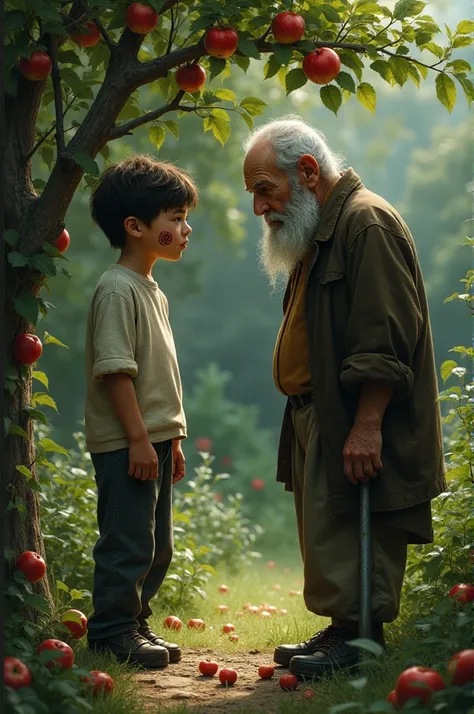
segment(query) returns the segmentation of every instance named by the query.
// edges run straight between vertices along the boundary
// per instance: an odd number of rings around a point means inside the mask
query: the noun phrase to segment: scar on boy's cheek
[[[171,232],[164,231],[160,233],[159,238],[159,243],[162,245],[170,245],[173,239]]]

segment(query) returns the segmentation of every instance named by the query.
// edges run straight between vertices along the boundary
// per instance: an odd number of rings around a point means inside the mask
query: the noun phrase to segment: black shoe
[[[325,640],[326,640],[330,633],[332,626],[330,626],[313,635],[311,638],[299,644],[284,644],[277,647],[274,652],[274,662],[288,668],[291,659],[296,656],[312,655]]]
[[[148,625],[143,625],[138,628],[138,633],[149,642],[154,645],[166,648],[168,650],[170,663],[176,663],[180,661],[182,655],[181,648],[176,644],[165,641],[164,639],[153,632]]]
[[[145,668],[152,669],[165,667],[169,664],[170,658],[168,651],[165,647],[152,644],[135,630],[133,630],[113,637],[88,641],[88,646],[92,651],[101,652],[111,651],[120,662],[126,662],[130,664],[138,664]]]
[[[291,659],[289,667],[291,673],[300,678],[309,679],[315,679],[326,675],[331,676],[333,671],[357,666],[359,662],[359,649],[349,644],[350,640],[357,638],[357,631],[353,629],[330,627],[331,631],[314,653],[306,656],[295,656]]]

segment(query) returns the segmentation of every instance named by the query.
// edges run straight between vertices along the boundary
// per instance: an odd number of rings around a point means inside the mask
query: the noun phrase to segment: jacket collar
[[[361,179],[351,167],[345,171],[332,190],[327,200],[323,205],[317,231],[314,240],[315,243],[329,240],[333,235],[337,221],[342,210],[343,205],[348,196],[357,189],[363,186]]]

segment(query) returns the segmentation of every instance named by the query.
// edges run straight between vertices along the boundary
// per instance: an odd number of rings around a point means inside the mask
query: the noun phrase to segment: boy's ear
[[[140,224],[137,218],[132,216],[130,216],[124,219],[124,226],[126,233],[136,238],[142,238],[142,233],[141,229]]]

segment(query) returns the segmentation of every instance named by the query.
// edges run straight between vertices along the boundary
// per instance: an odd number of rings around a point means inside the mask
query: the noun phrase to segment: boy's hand
[[[185,474],[185,458],[182,449],[181,444],[181,440],[173,440],[172,445],[173,466],[172,477],[172,483],[174,484],[178,482],[184,478]]]
[[[129,466],[128,475],[137,479],[145,481],[148,480],[156,480],[158,476],[158,456],[147,435],[135,440],[131,440],[129,446]]]

